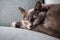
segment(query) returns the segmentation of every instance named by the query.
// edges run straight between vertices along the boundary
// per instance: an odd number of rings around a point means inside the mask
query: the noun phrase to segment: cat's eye
[[[35,19],[38,17],[39,11],[35,11],[37,12],[34,12],[33,17]]]

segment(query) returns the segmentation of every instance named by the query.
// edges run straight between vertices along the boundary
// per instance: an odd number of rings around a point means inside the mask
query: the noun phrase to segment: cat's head
[[[31,29],[32,26],[37,23],[36,22],[38,21],[39,22],[38,19],[43,20],[44,20],[39,18],[41,14],[41,18],[43,18],[44,17],[46,11],[48,10],[42,7],[42,4],[40,3],[40,1],[37,2],[35,5],[35,7],[27,11],[20,7],[19,7],[19,9],[23,18],[22,22],[23,26],[25,26],[24,28]],[[37,20],[37,21],[36,21]]]

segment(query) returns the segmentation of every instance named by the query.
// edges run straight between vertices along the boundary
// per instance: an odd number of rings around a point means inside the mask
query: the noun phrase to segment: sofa
[[[10,27],[6,27],[2,26],[4,27],[0,27],[0,40],[60,40],[60,39],[49,36],[48,35],[36,32],[24,29],[14,28]]]

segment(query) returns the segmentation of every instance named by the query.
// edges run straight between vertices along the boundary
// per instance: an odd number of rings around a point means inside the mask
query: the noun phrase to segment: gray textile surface
[[[60,40],[60,39],[55,38],[41,33],[31,31],[23,29],[14,28],[8,27],[0,27],[0,40]]]

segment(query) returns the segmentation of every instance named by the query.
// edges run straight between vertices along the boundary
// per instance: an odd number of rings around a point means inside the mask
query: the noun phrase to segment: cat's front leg
[[[14,21],[11,25],[11,27],[18,28],[20,28],[22,25],[23,24],[19,21]]]

